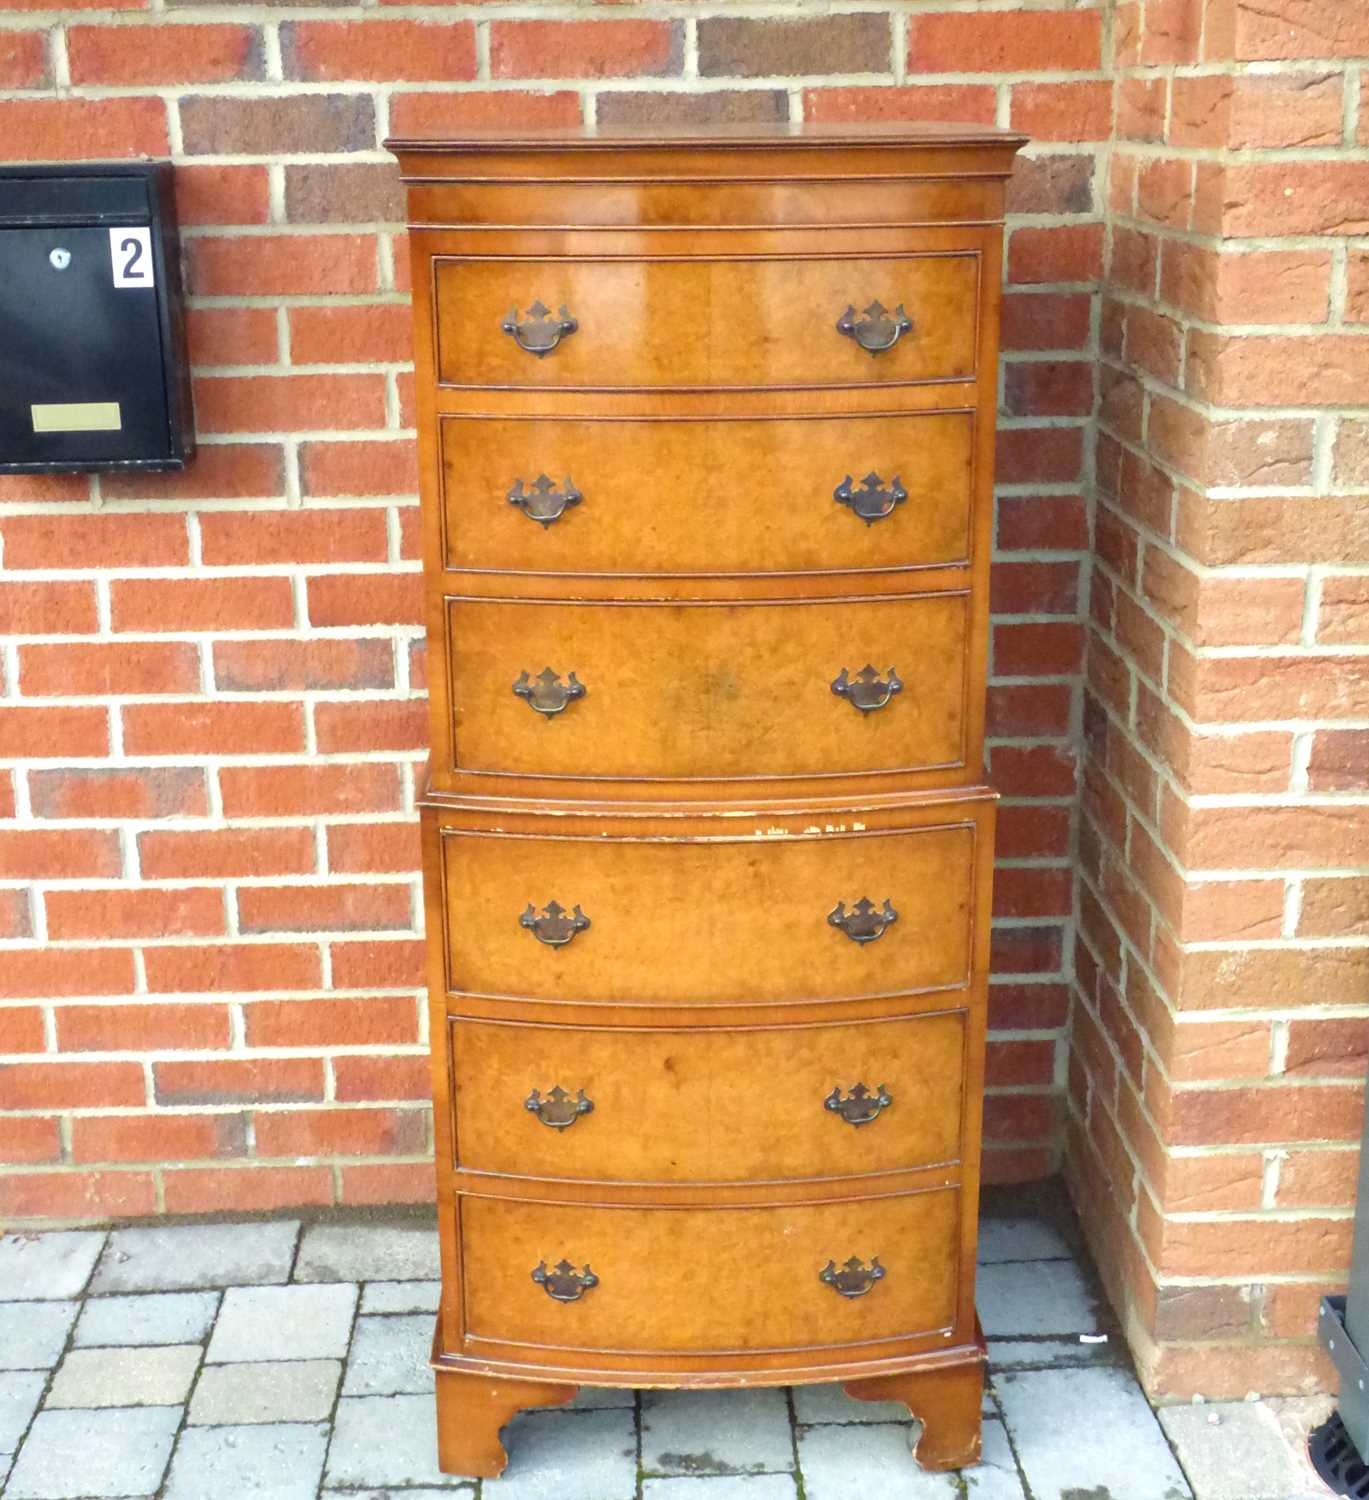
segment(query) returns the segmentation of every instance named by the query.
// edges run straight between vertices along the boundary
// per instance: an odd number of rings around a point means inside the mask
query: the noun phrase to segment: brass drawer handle
[[[593,1111],[594,1105],[581,1088],[574,1097],[558,1085],[552,1088],[544,1098],[535,1087],[524,1102],[525,1109],[535,1114],[542,1124],[554,1129],[566,1129],[573,1125],[580,1116]]]
[[[867,1268],[858,1257],[852,1256],[840,1268],[831,1260],[818,1274],[820,1280],[845,1298],[855,1298],[867,1294],[875,1283],[888,1274],[876,1255]]]
[[[512,687],[514,695],[524,700],[532,709],[549,718],[562,712],[569,704],[586,696],[587,690],[579,681],[574,672],[569,673],[566,684],[561,682],[560,674],[546,667],[532,680],[526,670],[522,671]]]
[[[549,1297],[559,1302],[568,1303],[578,1301],[586,1292],[599,1285],[599,1279],[586,1263],[582,1272],[577,1272],[569,1261],[563,1259],[549,1270],[544,1259],[531,1273],[533,1281],[543,1287]]]
[[[872,472],[860,480],[861,488],[853,491],[853,478],[848,474],[832,493],[837,503],[848,507],[868,525],[890,516],[898,505],[907,500],[908,493],[901,483],[900,477],[895,475],[886,490],[879,475]]]
[[[543,472],[525,490],[522,478],[516,479],[506,498],[508,502],[530,519],[542,525],[545,529],[561,518],[565,511],[581,502],[584,496],[575,489],[570,476],[566,477],[563,490],[557,491],[553,481]]]
[[[864,311],[864,315],[858,318],[853,305],[849,305],[835,325],[838,332],[853,339],[865,350],[873,356],[892,348],[903,335],[912,331],[913,325],[901,302],[892,314],[876,299]]]
[[[898,914],[887,898],[880,910],[868,898],[861,897],[848,913],[844,901],[840,901],[827,916],[828,923],[842,932],[853,941],[859,944],[867,944],[880,938],[889,927],[898,920]]]
[[[872,1122],[893,1102],[885,1084],[879,1085],[876,1091],[872,1092],[862,1082],[858,1082],[844,1098],[841,1087],[835,1087],[824,1101],[825,1109],[838,1115],[849,1124],[856,1127]]]
[[[872,665],[868,664],[851,678],[844,667],[830,686],[833,693],[843,698],[864,715],[884,707],[894,695],[902,691],[904,684],[892,666],[888,671],[886,679],[882,680]]]
[[[590,920],[577,904],[569,914],[559,903],[553,900],[545,908],[542,914],[538,915],[532,902],[519,916],[519,926],[528,930],[542,943],[551,947],[560,947],[569,944],[579,932],[586,930],[591,926]]]
[[[577,321],[570,316],[565,305],[561,305],[556,318],[550,317],[548,308],[538,300],[527,308],[528,317],[520,321],[517,306],[513,307],[501,324],[501,330],[514,338],[521,349],[541,359],[556,349],[562,339],[574,333],[578,327]]]

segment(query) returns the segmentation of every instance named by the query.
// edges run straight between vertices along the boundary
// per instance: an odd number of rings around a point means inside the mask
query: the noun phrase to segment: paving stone
[[[1260,1402],[1227,1402],[1161,1408],[1158,1415],[1199,1500],[1282,1500],[1308,1488],[1311,1471],[1296,1465],[1275,1413]]]
[[[993,1386],[1023,1473],[1036,1500],[1062,1500],[1100,1494],[1130,1500],[1187,1500],[1192,1494],[1140,1389],[1130,1372],[1116,1369],[1063,1369],[998,1375]]]
[[[645,1480],[642,1492],[643,1500],[797,1500],[797,1483],[793,1475],[770,1473],[757,1475],[649,1478]]]
[[[637,1490],[637,1452],[634,1414],[625,1408],[573,1412],[549,1409],[521,1413],[507,1428],[505,1443],[511,1462],[501,1478],[483,1480],[481,1500],[633,1500]]]
[[[439,1490],[406,1488],[398,1489],[331,1490],[327,1488],[321,1492],[321,1500],[454,1500],[463,1490],[473,1494],[475,1490],[475,1481],[453,1481],[452,1487]]]
[[[982,1425],[982,1455],[980,1464],[959,1472],[967,1495],[972,1500],[1025,1500],[1025,1492],[1003,1423],[996,1419],[986,1419]]]
[[[981,1264],[1048,1259],[1073,1259],[1070,1247],[1057,1229],[1049,1223],[1034,1218],[982,1218],[979,1228],[978,1257]]]
[[[347,1352],[358,1289],[349,1283],[340,1285],[231,1287],[226,1291],[207,1353],[209,1363],[340,1358]]]
[[[438,1468],[435,1403],[430,1395],[397,1395],[393,1396],[343,1398],[338,1402],[332,1441],[327,1459],[326,1480],[330,1486],[354,1488],[372,1486],[384,1491],[387,1486],[423,1486],[445,1490],[468,1487],[468,1480],[442,1474]]]
[[[207,1365],[195,1389],[188,1420],[191,1425],[235,1425],[267,1423],[319,1422],[330,1418],[342,1368],[337,1360],[315,1360]]]
[[[27,1302],[2,1302],[0,1306],[0,1369],[38,1369],[52,1367],[60,1359],[79,1306],[73,1302],[45,1302],[38,1304]]]
[[[1081,1343],[1077,1337],[1070,1339],[990,1340],[988,1344],[988,1362],[991,1370],[1107,1365],[1118,1365],[1124,1357],[1124,1346],[1109,1341],[1105,1343]]]
[[[161,1483],[182,1413],[178,1407],[122,1408],[40,1411],[18,1454],[4,1491],[8,1500],[65,1500],[69,1497],[139,1497],[155,1494]]]
[[[435,1313],[440,1305],[441,1281],[379,1281],[370,1283],[363,1289],[361,1313]]]
[[[74,1231],[68,1232],[6,1234],[0,1237],[0,1284],[6,1300],[65,1299],[79,1296],[85,1287],[105,1240],[105,1231]]]
[[[349,1396],[426,1392],[433,1391],[434,1377],[429,1362],[431,1352],[432,1320],[428,1315],[365,1317],[358,1319],[347,1364],[343,1393]]]
[[[205,1500],[217,1496],[253,1496],[281,1500],[315,1500],[327,1448],[328,1427],[320,1425],[283,1424],[190,1429],[181,1435],[163,1500]]]
[[[56,1374],[45,1404],[49,1408],[79,1408],[164,1406],[181,1405],[188,1396],[203,1350],[197,1345],[140,1348],[100,1348],[72,1349],[66,1356]]]
[[[433,1280],[441,1274],[438,1233],[427,1221],[416,1220],[412,1223],[351,1225],[315,1224],[306,1229],[293,1278],[299,1282]]]
[[[788,1406],[783,1389],[759,1389],[655,1391],[644,1393],[642,1407],[642,1463],[645,1471],[666,1474],[718,1474],[792,1470],[794,1461]]]
[[[163,1226],[113,1231],[91,1282],[91,1292],[155,1291],[279,1283],[288,1280],[299,1224],[293,1220],[254,1223]]]
[[[76,1326],[74,1341],[77,1346],[145,1346],[198,1343],[206,1338],[213,1323],[220,1296],[219,1292],[187,1292],[183,1293],[141,1294],[93,1298],[86,1301]]]
[[[899,1403],[859,1401],[847,1396],[840,1384],[794,1386],[792,1394],[796,1421],[801,1424],[838,1423],[911,1422],[909,1408]]]
[[[914,1460],[910,1446],[910,1429],[902,1425],[827,1425],[804,1428],[798,1436],[799,1462],[806,1500],[852,1500],[852,1495],[897,1494],[901,1500],[958,1500],[961,1491],[953,1474],[925,1472]]]
[[[985,1333],[991,1337],[1006,1335],[1047,1335],[1097,1331],[1102,1314],[1080,1270],[1070,1261],[1048,1261],[1044,1262],[993,1264],[982,1267],[978,1273],[976,1302]]]
[[[44,1371],[9,1371],[0,1375],[0,1455],[11,1455],[16,1451],[41,1398],[46,1380]]]

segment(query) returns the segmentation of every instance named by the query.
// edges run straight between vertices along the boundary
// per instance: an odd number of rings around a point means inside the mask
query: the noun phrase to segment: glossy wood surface
[[[757,420],[440,418],[443,554],[447,568],[535,573],[669,574],[716,573],[722,564],[739,573],[841,572],[966,564],[970,555],[974,421],[969,411],[881,417]],[[553,482],[553,494],[583,496],[552,521],[540,522],[508,500],[516,485],[524,494],[543,476]],[[845,479],[858,497],[871,473],[879,477],[894,509],[885,517],[868,522],[833,496]],[[907,497],[894,505],[895,479]]]

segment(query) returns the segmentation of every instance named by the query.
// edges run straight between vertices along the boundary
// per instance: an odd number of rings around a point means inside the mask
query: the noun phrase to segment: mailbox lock
[[[67,269],[71,262],[71,252],[63,247],[57,247],[50,251],[48,258],[52,267],[60,272]]]

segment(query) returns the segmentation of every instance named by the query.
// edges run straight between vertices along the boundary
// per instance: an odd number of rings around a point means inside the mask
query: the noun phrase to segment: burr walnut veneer
[[[994,798],[981,769],[1003,183],[1019,140],[990,130],[901,127],[592,136],[571,132],[394,142],[409,192],[433,742],[423,818],[444,1293],[434,1346],[442,1468],[489,1476],[506,1462],[498,1431],[519,1409],[567,1402],[579,1386],[714,1386],[841,1381],[854,1396],[903,1402],[925,1423],[917,1455],[927,1467],[961,1466],[977,1456],[982,1355],[973,1299]]]

